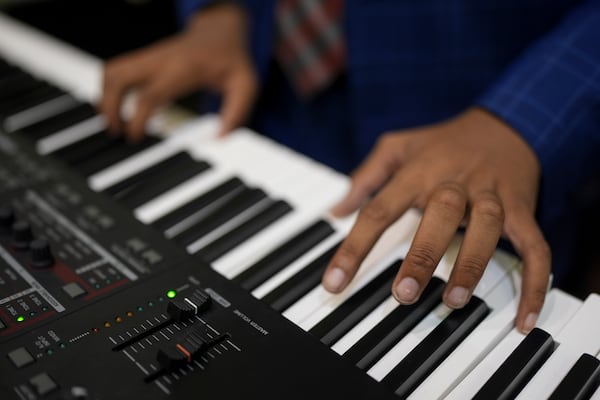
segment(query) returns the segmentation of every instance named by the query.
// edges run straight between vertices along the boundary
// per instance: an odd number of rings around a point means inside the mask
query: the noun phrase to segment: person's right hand
[[[224,95],[221,110],[221,135],[225,134],[243,123],[253,104],[258,87],[256,75],[246,45],[246,20],[244,12],[240,7],[230,4],[211,7],[200,12],[191,19],[185,31],[148,47],[116,58],[107,62],[104,71],[103,94],[99,107],[101,112],[107,119],[109,131],[114,133],[123,132],[132,140],[139,140],[144,134],[147,121],[158,108],[181,96],[199,89],[207,89]],[[121,111],[124,98],[132,90],[138,92],[133,114],[124,122]]]

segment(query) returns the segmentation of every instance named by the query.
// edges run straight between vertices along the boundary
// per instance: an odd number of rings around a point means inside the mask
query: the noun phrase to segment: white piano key
[[[600,388],[598,388],[590,398],[590,400],[600,400]]]
[[[519,344],[525,336],[513,328],[483,359],[453,390],[447,395],[446,399],[456,400],[460,400],[473,397],[481,387]],[[538,320],[537,326],[555,337],[558,333],[573,316],[581,306],[581,301],[563,292],[556,290],[551,290],[547,295],[544,307]]]
[[[244,189],[241,187],[226,194],[220,198],[188,216],[174,225],[165,230],[164,233],[165,237],[172,239],[186,230],[187,230],[217,210],[225,203],[233,198]]]
[[[186,251],[191,254],[193,254],[197,252],[213,241],[223,236],[248,220],[266,208],[270,205],[269,199],[265,198],[247,209],[209,233],[190,244],[186,247]]]
[[[358,273],[343,292],[336,295],[326,291],[322,285],[319,285],[298,301],[283,312],[283,315],[306,331],[310,329],[328,315],[347,299],[362,288],[371,281],[392,263],[400,257],[404,251],[400,250],[390,254],[382,260],[375,260],[367,259],[362,263]]]
[[[93,101],[99,98],[101,93],[101,85],[103,62],[97,58],[83,52],[79,49],[5,15],[0,15],[0,51],[5,58],[24,68],[33,74],[49,81],[82,99]]]
[[[41,155],[46,155],[84,139],[100,132],[106,128],[106,123],[105,118],[101,115],[97,115],[62,130],[54,133],[38,141],[36,145],[37,152]]]
[[[363,319],[353,328],[348,332],[333,345],[332,349],[339,354],[342,355],[370,331],[380,322],[399,306],[399,304],[395,298],[391,295]]]
[[[298,194],[288,191],[287,196],[294,198],[297,202],[291,202],[293,208],[292,212],[284,216],[236,248],[221,257],[213,263],[213,268],[228,278],[233,278],[278,246],[286,241],[305,227],[309,223],[322,216],[340,197],[345,188],[345,183],[336,185],[332,183],[328,185],[330,190],[312,188],[306,193]],[[298,199],[302,197],[306,200],[298,204]],[[309,195],[313,190],[317,192],[314,196]]]
[[[97,191],[102,191],[111,186],[181,151],[180,147],[174,146],[165,141],[152,146],[93,175],[88,178],[88,184],[91,189]]]
[[[80,103],[70,95],[65,94],[42,103],[35,106],[11,115],[5,118],[3,125],[5,131],[11,133],[16,131],[73,108]]]
[[[449,315],[452,310],[444,305],[439,305],[428,315],[410,332],[401,340],[372,367],[368,370],[367,374],[379,382],[395,367],[397,363],[405,357],[432,331]]]
[[[219,258],[212,263],[213,269],[229,279],[231,279],[243,272],[257,261],[285,242],[306,227],[307,224],[317,219],[320,214],[313,212],[304,212],[296,210],[292,211],[275,222],[254,236]]]
[[[444,305],[440,305],[401,340],[372,367],[366,372],[372,377],[378,381],[382,380],[404,357],[430,333],[450,314],[451,310]],[[487,302],[487,298],[493,294],[496,286],[506,279],[512,279],[509,271],[504,270],[504,274],[487,273],[487,268],[481,282],[485,281],[485,285],[478,285],[474,291],[474,295]],[[442,266],[447,263],[441,262]]]
[[[324,240],[319,244],[282,270],[258,287],[252,291],[252,295],[257,298],[261,299],[284,282],[301,270],[308,264],[320,256],[345,237],[345,234],[336,231],[334,234]]]
[[[516,399],[547,398],[583,353],[596,354],[600,349],[600,318],[598,318],[600,307],[600,295],[594,294],[588,296],[581,307],[565,327],[555,337],[558,347],[522,391]]]
[[[135,209],[134,213],[137,219],[146,224],[150,224],[165,215],[180,207],[195,198],[209,191],[232,176],[232,172],[222,168],[212,168],[178,185],[167,192],[163,194]]]
[[[331,347],[332,349],[342,355],[351,347],[370,331],[390,313],[398,304],[396,300],[391,296],[389,298],[366,317],[350,331]],[[486,271],[475,291],[478,296],[489,291],[508,275],[511,275],[512,269],[504,270],[504,274],[500,274],[500,269],[490,268],[490,272]],[[443,318],[446,312],[446,307],[440,306],[430,314],[428,322],[423,322],[429,331],[433,330],[437,324],[437,317]],[[442,261],[434,273],[434,275],[446,280],[448,276],[447,270],[453,261],[452,251],[450,251],[450,258],[444,257]],[[455,242],[455,246],[460,242]],[[419,329],[424,329],[423,326]]]
[[[284,312],[284,316],[300,325],[305,331],[310,329],[328,315],[353,294],[396,259],[404,258],[416,231],[416,225],[412,222],[419,217],[412,212],[409,212],[390,227],[382,236],[361,265],[358,274],[353,281],[342,293],[334,294],[327,291],[320,285],[305,296]]]
[[[511,277],[507,275],[492,291],[485,299],[486,303],[492,312],[477,327],[415,390],[410,394],[409,399],[435,399],[442,398],[468,374],[493,347],[497,345],[513,326],[517,308],[517,301],[515,297],[515,291]]]

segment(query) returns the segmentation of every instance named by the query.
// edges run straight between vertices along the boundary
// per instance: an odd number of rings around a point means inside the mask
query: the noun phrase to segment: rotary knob
[[[15,220],[15,216],[14,211],[11,206],[2,206],[0,209],[0,233],[6,233],[10,232],[13,224]]]
[[[30,225],[27,221],[19,220],[14,222],[12,226],[12,239],[11,244],[15,249],[19,250],[23,250],[28,248],[33,237],[32,231]]]
[[[53,256],[51,250],[50,246],[47,240],[42,238],[38,238],[30,242],[31,260],[31,266],[35,268],[47,268],[53,266],[55,261]]]

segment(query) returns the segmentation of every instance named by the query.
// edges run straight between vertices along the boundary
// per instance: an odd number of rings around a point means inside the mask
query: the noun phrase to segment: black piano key
[[[212,262],[271,224],[288,213],[292,211],[292,207],[284,201],[279,200],[275,202],[228,233],[212,242],[196,253],[201,257],[208,262]]]
[[[442,303],[442,294],[445,286],[445,282],[437,277],[433,277],[422,293],[420,299],[416,303],[409,305],[400,305],[389,314],[357,342],[344,353],[343,357],[364,370],[368,370],[384,355],[388,352],[409,332],[438,305]]]
[[[300,271],[262,298],[262,301],[268,304],[277,311],[282,312],[319,284],[326,267],[341,243],[341,241],[306,266]]]
[[[351,329],[369,313],[390,296],[391,289],[393,281],[398,271],[401,260],[396,260],[374,279],[350,297],[326,317],[311,329],[310,333],[318,337],[326,345],[331,346]]]
[[[0,101],[0,120],[4,120],[5,118],[36,106],[43,103],[61,96],[65,95],[65,92],[53,86],[46,84],[42,84],[42,85],[33,90],[11,98]]]
[[[151,225],[164,232],[185,220],[196,222],[200,217],[208,205],[215,205],[218,200],[225,201],[229,199],[235,194],[241,191],[246,187],[240,179],[235,177],[229,179],[174,210],[153,222]]]
[[[538,328],[534,328],[523,340],[485,383],[473,398],[478,400],[491,399],[510,399],[515,398],[532,377],[554,351],[555,344],[550,334]]]
[[[11,64],[6,64],[4,68],[2,70],[2,74],[0,74],[0,84],[4,84],[14,77],[20,77],[18,76],[28,75],[26,72],[19,68]]]
[[[334,233],[334,229],[326,221],[320,220],[310,226],[274,250],[233,279],[233,281],[237,282],[246,290],[251,291],[315,246],[330,235]]]
[[[128,192],[119,198],[119,202],[127,207],[134,209],[146,203],[189,179],[198,175],[204,172],[210,168],[209,164],[203,161],[192,161],[194,162],[187,163],[183,163],[172,168],[159,171],[153,176],[151,180],[138,185],[134,190]]]
[[[204,236],[232,219],[243,212],[267,198],[267,196],[262,190],[254,188],[248,188],[238,192],[232,197],[226,201],[195,224],[172,238],[177,243],[183,246],[187,246],[195,242]]]
[[[87,160],[80,163],[77,168],[78,172],[87,177],[90,176],[134,155],[160,142],[160,139],[152,136],[145,136],[141,142],[131,143],[126,140],[124,136],[119,136],[120,140],[110,147],[98,153]]]
[[[4,60],[2,59],[0,59],[0,78],[9,73],[12,70],[16,68]]]
[[[64,112],[34,124],[19,130],[33,140],[38,140],[90,118],[96,115],[96,111],[90,104],[82,104]]]
[[[487,315],[490,311],[485,302],[476,297],[472,297],[469,303],[461,309],[454,310],[389,373],[381,382],[401,398],[405,398],[459,345],[462,340],[468,336]],[[486,399],[497,398],[489,395]]]
[[[43,84],[43,82],[20,70],[15,70],[12,72],[7,74],[0,79],[0,101],[12,98],[21,94],[34,90]]]
[[[106,131],[102,131],[98,133],[64,147],[50,154],[69,165],[75,166],[93,157],[100,152],[117,144],[123,142],[123,138],[119,137],[108,135]]]
[[[103,190],[103,192],[118,199],[126,195],[126,194],[145,182],[152,181],[153,177],[162,171],[182,167],[194,162],[190,155],[186,152],[182,151],[175,154],[128,177]]]
[[[560,383],[548,399],[549,400],[586,400],[591,398],[600,385],[600,360],[588,354],[583,354],[577,361]]]

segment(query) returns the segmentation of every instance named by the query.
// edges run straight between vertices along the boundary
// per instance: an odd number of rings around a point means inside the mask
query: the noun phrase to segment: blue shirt
[[[523,136],[539,158],[543,169],[537,218],[553,251],[553,268],[556,281],[561,282],[571,261],[575,226],[573,198],[581,184],[595,171],[600,170],[600,158],[595,155],[600,146],[600,1],[540,0],[347,0],[345,5],[344,28],[349,57],[346,74],[333,86],[310,102],[303,102],[296,97],[272,59],[274,0],[247,0],[238,2],[246,7],[251,21],[251,51],[264,88],[255,110],[250,127],[343,172],[349,172],[361,162],[382,133],[437,122],[453,116],[473,105],[480,105],[504,120]],[[180,0],[180,15],[182,19],[206,4],[208,0]]]

